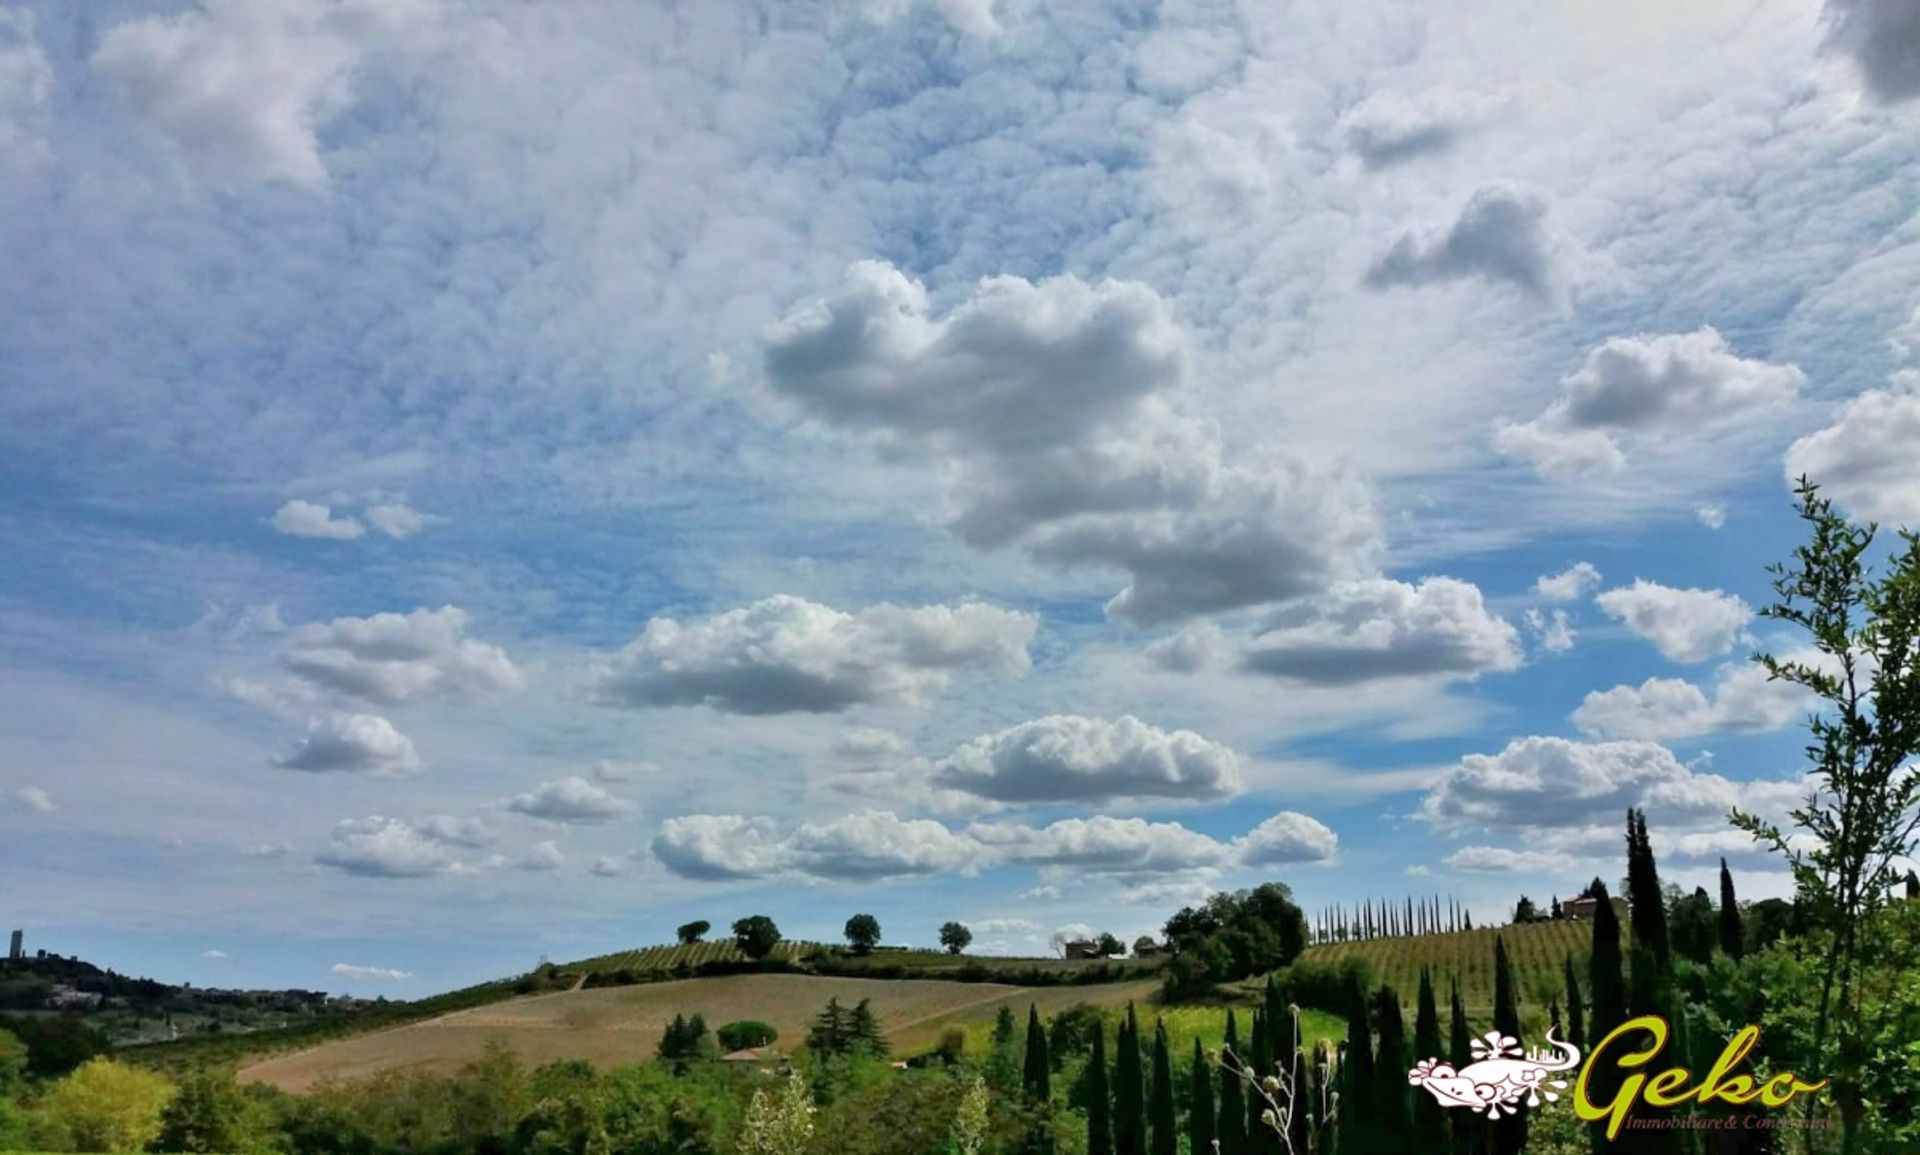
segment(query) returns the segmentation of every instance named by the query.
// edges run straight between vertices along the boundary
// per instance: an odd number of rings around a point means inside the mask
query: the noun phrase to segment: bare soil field
[[[500,1039],[530,1066],[564,1058],[585,1060],[603,1068],[651,1059],[667,1023],[677,1014],[702,1013],[711,1028],[740,1019],[759,1019],[778,1028],[780,1051],[799,1047],[811,1018],[834,996],[847,1006],[868,998],[896,1053],[909,1054],[937,1043],[943,1027],[991,1020],[1005,1004],[1024,1017],[1029,1002],[1038,1006],[1043,1016],[1079,1003],[1107,1006],[1146,1001],[1159,985],[1156,981],[1039,988],[932,980],[877,980],[774,974],[718,977],[527,996],[266,1059],[243,1068],[239,1077],[298,1092],[327,1079],[350,1079],[393,1070],[450,1073],[480,1056],[489,1040]]]

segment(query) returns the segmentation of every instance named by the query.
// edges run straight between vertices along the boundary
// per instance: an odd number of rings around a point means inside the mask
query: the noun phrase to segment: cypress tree
[[[1249,1071],[1258,1085],[1275,1072],[1275,1064],[1271,1048],[1272,1036],[1267,1026],[1265,1012],[1260,1006],[1253,1009],[1249,1032]],[[1247,1097],[1247,1150],[1258,1155],[1267,1155],[1278,1146],[1277,1134],[1262,1122],[1262,1113],[1269,1108],[1265,1100],[1258,1092],[1250,1091]]]
[[[1463,919],[1463,929],[1470,932],[1474,929],[1470,911],[1464,912]]]
[[[1316,1087],[1308,1056],[1300,1049],[1305,1036],[1299,1025],[1299,1012],[1297,1008],[1287,1008],[1284,1012],[1287,1026],[1283,1063],[1287,1069],[1291,1090],[1291,1113],[1288,1118],[1289,1150],[1298,1153],[1308,1152],[1310,1144],[1310,1113],[1315,1102]]]
[[[1112,1101],[1106,1051],[1104,1024],[1093,1031],[1092,1050],[1089,1067],[1089,1086],[1087,1155],[1114,1155],[1114,1145],[1112,1119]]]
[[[1742,918],[1737,903],[1733,881],[1725,859],[1720,860],[1720,904],[1718,926],[1721,949],[1731,958],[1737,961],[1744,957],[1744,931]]]
[[[1341,1114],[1342,1118],[1340,1150],[1343,1155],[1381,1155],[1377,1143],[1375,1066],[1372,1045],[1367,998],[1357,977],[1350,977],[1346,998],[1348,1009],[1348,1028],[1342,1075]]]
[[[1471,1032],[1461,999],[1457,977],[1451,980],[1449,1034],[1447,1055],[1450,1063],[1456,1070],[1464,1069],[1472,1060]],[[1464,1153],[1479,1150],[1483,1128],[1481,1117],[1469,1111],[1455,1110],[1448,1112],[1453,1151]]]
[[[1590,1045],[1598,1043],[1627,1019],[1627,1000],[1623,974],[1619,921],[1604,883],[1596,877],[1587,892],[1595,899],[1592,950],[1589,965],[1589,985],[1591,1004],[1587,1035]],[[1612,1102],[1622,1074],[1616,1064],[1600,1064],[1593,1068],[1589,1077],[1589,1099],[1599,1103]],[[1596,1153],[1608,1152],[1612,1146],[1606,1138],[1604,1120],[1589,1125],[1592,1144]]]
[[[1563,959],[1563,966],[1567,1004],[1567,1032],[1563,1037],[1565,1041],[1583,1049],[1586,1045],[1584,1026],[1584,1008],[1581,988],[1571,954]]]
[[[1676,1065],[1691,1066],[1683,1024],[1676,1024],[1666,970],[1651,950],[1635,941],[1630,952],[1630,1008],[1632,1015],[1653,1014],[1668,1020],[1670,1027],[1668,1051]],[[1613,1147],[1640,1155],[1675,1155],[1685,1149],[1689,1134],[1676,1130],[1623,1131]],[[1643,1032],[1639,1039],[1651,1041]]]
[[[1236,1017],[1233,1010],[1229,1009],[1227,1018],[1221,1087],[1216,1132],[1222,1155],[1246,1155],[1247,1097],[1240,1072],[1245,1060],[1240,1053]]]
[[[1391,986],[1382,986],[1376,997],[1379,1026],[1379,1046],[1376,1064],[1377,1079],[1375,1104],[1378,1125],[1384,1137],[1397,1144],[1411,1130],[1411,1115],[1408,1092],[1412,1089],[1404,1074],[1413,1066],[1408,1057],[1403,1012],[1397,992]]]
[[[1152,1080],[1150,1121],[1151,1133],[1150,1155],[1177,1155],[1178,1147],[1175,1101],[1168,1038],[1163,1021],[1157,1019],[1152,1062]]]
[[[1119,1034],[1114,1097],[1114,1131],[1116,1155],[1146,1155],[1145,1106],[1137,1020],[1133,1006],[1129,1003],[1127,1015]]]
[[[1412,1058],[1414,1062],[1445,1058],[1435,995],[1429,969],[1423,965],[1420,973]],[[1443,1111],[1433,1096],[1424,1092],[1413,1093],[1413,1142],[1408,1145],[1411,1150],[1443,1155],[1450,1149],[1450,1135]]]
[[[1047,1038],[1034,1005],[1030,1004],[1030,1010],[1023,1075],[1023,1088],[1031,1118],[1025,1150],[1031,1155],[1050,1155],[1054,1147],[1051,1126],[1051,1067],[1047,1052]]]
[[[1644,812],[1631,808],[1628,812],[1628,896],[1634,945],[1648,948],[1663,968],[1670,957],[1670,945],[1665,914],[1665,903],[1645,824]]]
[[[1496,935],[1495,946],[1493,1026],[1504,1036],[1521,1039],[1521,1027],[1515,988],[1509,956],[1501,936]],[[1498,1155],[1517,1155],[1525,1149],[1530,1113],[1523,1101],[1508,1114],[1496,1121],[1493,1128],[1494,1152]]]
[[[1194,1041],[1188,1110],[1189,1152],[1193,1155],[1208,1155],[1214,1140],[1215,1113],[1211,1069],[1198,1037]]]

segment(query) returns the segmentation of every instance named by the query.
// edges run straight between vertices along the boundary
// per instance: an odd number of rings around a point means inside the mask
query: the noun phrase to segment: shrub
[[[33,1110],[33,1127],[38,1142],[48,1150],[113,1152],[138,1152],[148,1147],[161,1135],[163,1115],[175,1092],[167,1078],[100,1057],[87,1061],[52,1087]]]
[[[716,1036],[723,1051],[729,1052],[767,1046],[777,1039],[777,1030],[771,1025],[757,1020],[744,1020],[727,1023],[718,1028]]]

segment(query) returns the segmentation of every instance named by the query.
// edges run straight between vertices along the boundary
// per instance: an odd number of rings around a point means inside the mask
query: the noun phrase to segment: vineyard
[[[569,973],[610,973],[622,970],[643,971],[669,971],[679,968],[696,968],[704,964],[745,962],[749,959],[732,938],[683,944],[658,945],[614,953],[561,966],[560,970]],[[775,946],[771,957],[780,961],[799,962],[811,955],[828,952],[831,948],[823,943],[782,940]]]
[[[1098,970],[1115,977],[1149,974],[1163,964],[1160,959],[1067,960],[1055,957],[1027,958],[951,954],[927,949],[877,950],[867,955],[855,955],[844,948],[818,942],[782,940],[771,954],[775,961],[814,966],[836,973],[906,971],[931,977],[956,977],[961,970],[985,971],[987,976],[1066,972],[1074,975]],[[708,942],[651,946],[560,965],[557,970],[566,975],[611,976],[626,972],[641,982],[672,976],[684,977],[704,965],[742,963],[749,961],[731,938]]]
[[[1470,1016],[1477,1019],[1489,1015],[1493,1001],[1494,941],[1503,938],[1511,960],[1524,1017],[1531,1021],[1544,1021],[1550,999],[1565,1002],[1563,963],[1570,954],[1584,983],[1592,932],[1591,923],[1563,920],[1446,933],[1386,938],[1311,946],[1303,956],[1306,960],[1334,964],[1357,956],[1372,966],[1375,982],[1396,987],[1404,1004],[1411,1008],[1423,966],[1431,969],[1437,996],[1444,1008],[1449,980],[1459,980],[1462,1000]]]

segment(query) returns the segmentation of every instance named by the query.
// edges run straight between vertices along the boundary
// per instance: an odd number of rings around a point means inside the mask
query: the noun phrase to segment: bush
[[[1350,956],[1335,964],[1301,959],[1276,972],[1274,978],[1283,1002],[1337,1014],[1344,1014],[1348,1006],[1348,992],[1353,989],[1372,990],[1376,984],[1372,966],[1364,958]]]
[[[163,1115],[175,1092],[167,1078],[100,1057],[87,1061],[51,1088],[33,1110],[33,1129],[38,1143],[47,1150],[110,1152],[135,1152],[144,1150],[160,1137]]]
[[[776,1028],[764,1022],[753,1020],[741,1020],[722,1025],[715,1033],[722,1051],[729,1052],[767,1046],[773,1043],[778,1037]]]

